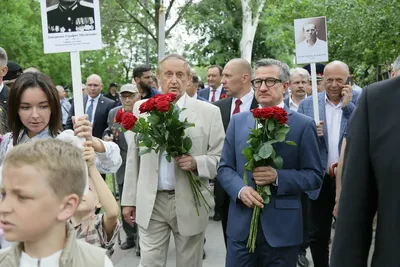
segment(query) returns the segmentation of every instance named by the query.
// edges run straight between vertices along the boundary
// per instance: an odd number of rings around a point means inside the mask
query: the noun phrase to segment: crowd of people
[[[140,266],[157,267],[166,265],[171,231],[174,236],[177,267],[202,266],[207,244],[205,234],[210,214],[205,208],[194,208],[192,191],[186,172],[194,172],[206,187],[213,183],[215,206],[212,220],[221,221],[226,250],[226,267],[278,266],[283,267],[310,266],[306,251],[310,247],[314,267],[367,266],[374,217],[379,209],[373,266],[398,266],[394,254],[397,230],[395,173],[399,167],[391,162],[396,147],[397,127],[390,122],[395,121],[396,95],[400,85],[400,57],[394,61],[391,79],[361,89],[354,82],[347,63],[338,61],[317,65],[319,122],[315,123],[309,65],[291,69],[283,62],[273,59],[260,59],[252,64],[239,58],[229,60],[223,68],[217,64],[207,68],[207,86],[202,89],[201,79],[182,56],[173,53],[160,61],[155,74],[150,66],[140,65],[134,68],[131,82],[120,86],[114,82],[109,85],[107,93],[103,94],[103,80],[98,74],[91,74],[82,85],[85,116],[75,118],[73,99],[68,99],[68,87],[54,85],[50,77],[36,69],[23,70],[17,63],[8,60],[6,51],[0,47],[0,152],[1,178],[0,223],[1,232],[0,266],[113,266],[111,261],[120,227],[126,232],[126,239],[119,247],[124,250],[137,247],[140,252]],[[139,111],[140,106],[154,96],[168,93],[176,94],[174,105],[185,111],[179,117],[195,124],[186,134],[193,141],[190,153],[168,162],[163,151],[142,155],[137,138],[127,139],[116,118],[121,110],[141,118],[147,116]],[[248,145],[248,135],[255,125],[251,109],[276,106],[286,110],[290,129],[285,138],[295,142],[296,146],[274,145],[275,153],[283,158],[283,169],[266,165],[247,172],[248,184],[244,180],[246,159],[242,152]],[[253,211],[256,206],[261,208],[255,252],[250,254],[247,244]],[[266,185],[271,187],[270,203],[266,204],[254,188]],[[105,181],[105,174],[116,173],[118,192],[112,193]],[[204,198],[211,201],[212,195],[203,189]],[[333,225],[337,229],[331,238]],[[333,248],[330,256],[330,245],[333,241]]]

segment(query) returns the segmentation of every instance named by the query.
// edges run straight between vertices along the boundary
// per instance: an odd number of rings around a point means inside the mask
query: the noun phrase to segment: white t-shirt
[[[39,260],[31,257],[23,251],[21,255],[19,267],[39,267],[37,266],[44,267],[59,267],[59,260],[62,251],[59,251],[48,257]],[[113,267],[113,265],[110,259],[106,256],[105,255],[104,267]]]

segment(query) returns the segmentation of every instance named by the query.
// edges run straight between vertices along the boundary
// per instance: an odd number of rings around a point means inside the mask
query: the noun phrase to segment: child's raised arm
[[[103,227],[107,234],[107,242],[111,239],[114,233],[113,233],[117,223],[119,211],[119,207],[112,193],[103,179],[96,167],[95,162],[95,153],[89,142],[87,141],[83,150],[83,156],[88,166],[88,174],[94,185],[97,192],[99,201],[102,206],[104,211],[103,218]]]

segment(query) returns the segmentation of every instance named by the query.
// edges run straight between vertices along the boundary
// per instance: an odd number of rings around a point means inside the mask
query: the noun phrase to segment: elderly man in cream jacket
[[[221,117],[218,107],[205,102],[193,99],[186,94],[186,89],[191,80],[190,67],[184,58],[175,54],[166,57],[160,62],[157,74],[163,93],[174,93],[178,96],[175,105],[185,109],[181,114],[182,119],[186,118],[196,126],[187,129],[187,135],[191,138],[193,145],[190,154],[170,163],[166,160],[164,155],[152,152],[139,157],[137,142],[133,140],[130,145],[127,158],[125,180],[122,198],[123,214],[127,221],[137,222],[139,229],[141,252],[141,260],[139,266],[148,267],[162,267],[166,265],[168,248],[171,231],[174,236],[176,247],[176,267],[197,267],[202,266],[202,257],[204,241],[204,236],[208,220],[208,213],[204,206],[199,207],[199,215],[197,214],[192,192],[186,171],[194,171],[203,182],[208,185],[209,180],[215,177],[222,150],[224,138],[224,131]],[[139,107],[145,100],[135,103],[134,114],[138,117],[144,115],[139,113]],[[207,190],[203,188],[202,192],[209,203],[211,201],[211,197]]]

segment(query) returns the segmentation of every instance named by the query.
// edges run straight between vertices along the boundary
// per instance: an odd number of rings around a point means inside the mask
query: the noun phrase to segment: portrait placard
[[[61,0],[41,0],[41,11],[42,25],[44,49],[44,53],[54,53],[79,51],[96,50],[102,48],[101,31],[100,15],[99,0],[71,1]]]
[[[328,46],[326,21],[326,17],[319,17],[298,19],[294,20],[295,37],[296,49],[296,60],[297,64],[313,63],[318,62],[324,62],[328,61]]]

